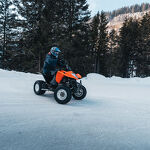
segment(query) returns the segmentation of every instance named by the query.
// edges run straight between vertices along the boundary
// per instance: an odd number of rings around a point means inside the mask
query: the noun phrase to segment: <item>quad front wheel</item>
[[[77,91],[73,93],[73,95],[74,99],[79,100],[81,100],[85,98],[87,93],[86,89],[82,84],[79,88],[78,90],[77,88]]]
[[[72,95],[71,96],[71,91],[68,87],[64,86],[59,86],[55,89],[54,94],[55,100],[60,104],[64,104],[68,103],[71,99]]]

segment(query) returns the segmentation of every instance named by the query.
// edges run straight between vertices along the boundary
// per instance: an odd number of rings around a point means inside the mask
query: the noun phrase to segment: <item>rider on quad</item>
[[[81,100],[85,98],[87,92],[85,87],[81,84],[83,83],[78,81],[82,78],[80,74],[75,74],[68,65],[67,62],[59,57],[58,56],[61,51],[56,47],[52,47],[50,51],[47,55],[44,64],[43,71],[43,75],[45,79],[45,81],[41,80],[37,80],[34,84],[34,90],[35,94],[39,95],[43,95],[46,91],[53,91],[55,100],[60,104],[65,104],[69,102],[71,100],[72,96],[77,100]],[[55,69],[57,68],[58,65],[60,68],[59,70]]]
[[[43,71],[43,75],[47,84],[50,86],[57,86],[57,83],[55,79],[55,75],[57,70],[56,71],[57,66],[61,67],[65,67],[65,65],[62,61],[58,56],[60,52],[61,52],[59,48],[55,47],[53,47],[49,50],[51,51],[46,55],[46,58],[44,62]]]

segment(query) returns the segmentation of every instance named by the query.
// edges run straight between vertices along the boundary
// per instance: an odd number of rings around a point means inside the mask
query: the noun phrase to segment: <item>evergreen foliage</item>
[[[1,63],[1,67],[9,69],[9,61],[11,60],[10,55],[11,55],[11,51],[16,47],[17,33],[18,32],[16,22],[16,16],[17,16],[15,12],[15,8],[11,7],[12,5],[12,1],[10,0],[3,0],[1,1],[0,2],[0,43]]]
[[[0,3],[0,68],[10,69],[27,72],[35,72],[33,73],[41,72],[45,56],[49,51],[52,46],[56,46],[60,48],[62,52],[62,56],[66,59],[73,70],[85,76],[87,73],[94,72],[110,77],[112,76],[131,77],[136,76],[143,77],[150,76],[150,14],[146,14],[141,20],[137,20],[130,18],[126,18],[126,19],[118,34],[114,29],[108,33],[108,22],[107,15],[111,15],[111,18],[119,14],[133,12],[137,12],[147,10],[150,8],[149,4],[136,5],[130,7],[126,7],[108,14],[103,12],[99,13],[90,20],[90,13],[88,9],[88,5],[86,0],[34,0],[36,1],[28,0],[1,0]]]
[[[45,57],[45,56],[53,45],[59,46],[62,50],[65,58],[69,61],[72,67],[76,70],[76,63],[79,69],[80,67],[82,72],[88,70],[88,68],[85,69],[85,65],[83,65],[82,60],[86,61],[85,56],[88,60],[88,32],[89,28],[86,22],[89,20],[90,14],[88,10],[88,6],[85,0],[59,0],[55,1],[49,0],[40,1],[22,0],[20,1],[15,1],[15,4],[18,9],[18,12],[23,18],[20,23],[22,24],[23,32],[22,41],[20,44],[24,51],[25,57],[32,57],[31,63],[34,67],[33,68],[33,72],[36,68],[37,71],[41,71]],[[29,66],[28,71],[32,71]]]
[[[108,47],[107,59],[106,63],[107,65],[107,69],[108,75],[109,77],[114,76],[120,76],[119,69],[119,61],[121,58],[119,56],[119,36],[115,30],[114,29],[109,33],[109,37],[108,40],[109,38]]]
[[[131,17],[129,20],[127,18],[125,21],[122,28],[121,27],[120,34],[120,48],[121,58],[120,62],[121,66],[120,65],[120,70],[122,74],[121,76],[124,77],[130,77],[131,74],[133,77],[133,73],[135,65],[135,59],[137,54],[138,46],[137,40],[139,36],[140,31],[139,29],[139,25],[137,20],[133,20]]]
[[[146,14],[141,21],[137,20],[133,20],[132,18],[128,19],[126,19],[120,31],[120,40],[119,42],[121,59],[120,60],[120,67],[119,65],[121,76],[124,77],[132,77],[134,76],[145,77],[150,75],[150,14]]]
[[[93,19],[93,22],[91,23],[92,31],[92,35],[91,33],[92,39],[92,43],[93,53],[95,61],[95,72],[107,76],[106,60],[106,56],[108,45],[107,47],[108,43],[108,38],[107,27],[108,21],[104,12],[101,12],[101,14],[98,13]]]
[[[93,71],[96,72],[97,72],[97,62],[98,58],[97,60],[98,45],[98,40],[99,30],[100,16],[99,12],[98,11],[97,15],[94,16],[92,21],[90,25],[91,29],[90,33],[91,32],[90,36],[91,38],[90,37],[91,51],[91,56],[93,57],[91,57],[93,61],[93,67],[94,65]]]
[[[98,30],[99,34],[98,35],[98,44],[97,59],[97,73],[99,73],[105,76],[107,76],[107,72],[106,59],[106,55],[108,48],[108,36],[107,29],[108,19],[107,21],[106,16],[104,12],[101,12],[100,18],[100,22]]]
[[[139,76],[145,77],[146,76],[150,76],[150,14],[146,14],[143,18],[139,23],[140,26],[139,31],[140,33],[138,39],[138,51],[137,64],[137,68],[136,75]]]

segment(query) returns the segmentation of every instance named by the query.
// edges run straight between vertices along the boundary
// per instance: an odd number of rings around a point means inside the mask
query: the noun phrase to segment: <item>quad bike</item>
[[[49,86],[46,82],[46,81],[39,80],[34,83],[34,90],[35,94],[39,95],[43,95],[46,91],[53,91],[54,93],[54,97],[56,101],[60,104],[65,104],[69,102],[71,100],[72,96],[77,100],[81,100],[84,99],[87,93],[86,89],[82,84],[81,79],[80,82],[78,82],[76,81],[82,78],[80,74],[76,74],[72,72],[72,71],[68,69],[69,67],[67,66],[65,67],[67,71],[62,70],[58,70],[56,73],[55,80],[56,78],[57,85],[54,87]]]

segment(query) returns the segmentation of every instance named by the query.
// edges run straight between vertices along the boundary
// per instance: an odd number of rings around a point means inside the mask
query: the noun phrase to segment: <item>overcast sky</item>
[[[89,4],[90,5],[89,8],[92,12],[92,16],[96,14],[98,11],[103,11],[101,10],[107,11],[111,11],[116,9],[119,8],[126,6],[130,6],[136,4],[140,4],[144,2],[150,3],[150,0],[87,0],[87,1]]]

